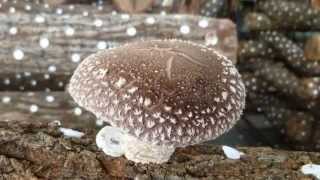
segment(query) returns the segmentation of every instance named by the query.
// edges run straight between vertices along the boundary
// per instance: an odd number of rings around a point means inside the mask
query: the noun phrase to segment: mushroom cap
[[[231,61],[214,50],[201,45],[186,41],[178,40],[151,40],[131,43],[113,49],[101,51],[86,58],[78,67],[71,78],[68,90],[71,95],[79,105],[92,112],[100,119],[105,120],[113,126],[118,127],[142,141],[160,145],[171,145],[175,147],[181,147],[213,139],[227,131],[239,120],[245,105],[245,87],[237,70]]]

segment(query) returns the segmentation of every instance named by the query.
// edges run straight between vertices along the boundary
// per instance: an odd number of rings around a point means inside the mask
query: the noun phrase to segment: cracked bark
[[[10,122],[0,121],[0,179],[65,179],[69,178],[74,179],[173,179],[242,179],[313,179],[309,176],[304,175],[298,170],[301,166],[307,163],[320,161],[320,153],[296,152],[292,152],[261,147],[259,148],[238,148],[246,154],[239,160],[230,160],[225,157],[220,147],[208,144],[204,144],[185,148],[177,149],[168,163],[158,165],[156,164],[137,164],[127,160],[123,157],[115,158],[109,157],[98,150],[94,142],[96,130],[89,128],[82,128],[78,129],[86,134],[80,139],[72,138],[66,138],[60,133],[57,126],[48,124],[43,122],[39,119],[35,118],[33,122],[27,121],[8,121]]]

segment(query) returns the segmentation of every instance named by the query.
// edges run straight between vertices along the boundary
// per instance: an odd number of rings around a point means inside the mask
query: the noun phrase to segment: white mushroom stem
[[[155,145],[148,142],[144,142],[133,136],[125,132],[121,129],[116,127],[109,126],[105,126],[104,128],[100,130],[96,137],[96,143],[99,148],[106,154],[110,156],[117,157],[124,155],[126,156],[126,158],[135,162],[146,163],[163,163],[168,161],[176,148],[172,146],[160,145]]]
[[[125,151],[124,150],[123,145],[124,133],[122,129],[115,127],[110,126],[106,126],[100,130],[96,136],[96,143],[99,148],[106,154],[113,157],[118,157],[123,155]]]
[[[142,141],[126,133],[125,138],[125,154],[126,158],[135,162],[146,163],[151,163],[149,162],[156,163],[163,163],[168,161],[175,150],[175,147],[171,146],[161,145],[155,145],[151,143],[145,142]]]

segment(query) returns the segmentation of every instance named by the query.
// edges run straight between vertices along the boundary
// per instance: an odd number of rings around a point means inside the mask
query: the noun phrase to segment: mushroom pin
[[[230,60],[207,47],[186,41],[178,40],[151,40],[131,43],[112,49],[101,51],[86,58],[78,67],[71,78],[68,90],[72,97],[79,105],[92,112],[99,118],[107,122],[111,125],[103,128],[97,135],[96,140],[97,146],[107,154],[113,156],[125,155],[129,160],[145,163],[162,163],[168,161],[176,147],[183,147],[214,139],[228,130],[236,123],[242,113],[245,103],[245,87],[237,70]]]

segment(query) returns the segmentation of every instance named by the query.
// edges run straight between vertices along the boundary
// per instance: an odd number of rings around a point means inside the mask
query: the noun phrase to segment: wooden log
[[[226,157],[220,147],[205,144],[177,149],[168,163],[160,164],[146,164],[134,163],[123,157],[115,158],[110,157],[98,150],[94,142],[94,137],[96,132],[91,129],[77,129],[86,134],[79,139],[63,137],[58,127],[37,122],[15,122],[0,122],[0,142],[1,146],[0,151],[0,178],[3,179],[147,179],[166,179],[170,180],[183,179],[193,180],[194,179],[258,179],[312,179],[312,177],[304,175],[300,170],[301,166],[308,163],[320,161],[320,153],[286,151],[260,147],[261,148],[238,148],[245,154],[238,160],[231,160]]]
[[[91,3],[86,0],[55,0],[55,2],[48,3],[49,0],[44,0],[43,2],[35,1],[21,1],[13,0],[11,1],[2,1],[0,8],[0,12],[13,13],[13,12],[32,13],[49,13],[64,14],[69,13],[88,14],[97,14],[116,13],[120,12],[121,13],[164,13],[162,14],[170,13],[175,14],[198,13],[200,7],[196,8],[193,7],[186,2],[182,0],[177,0],[169,2],[164,3],[163,1],[149,1],[145,3],[141,1],[137,7],[136,1],[131,3],[132,0],[126,0],[126,2],[120,1],[122,4],[118,3],[115,1],[103,1],[103,3],[99,3],[95,0],[91,0]],[[189,12],[185,9],[188,4]]]
[[[32,2],[22,1],[3,1],[1,4],[0,8],[0,12],[11,14],[14,13],[35,13],[33,14],[41,13],[62,14],[74,13],[83,14],[103,14],[115,12],[115,8],[112,4],[111,1],[105,1],[104,5],[102,6],[96,5],[98,4],[93,4],[89,5],[68,3],[64,2],[60,3],[51,3],[31,1]],[[64,1],[66,0],[62,0],[60,1]]]
[[[48,88],[55,90],[59,90],[63,89],[69,77],[77,66],[86,56],[99,50],[118,46],[124,43],[144,39],[154,39],[177,38],[205,44],[218,50],[235,61],[237,45],[237,40],[235,26],[231,21],[224,19],[220,19],[206,18],[198,16],[178,15],[149,15],[145,14],[137,15],[95,15],[85,16],[76,13],[65,15],[61,15],[45,13],[41,14],[28,14],[19,12],[10,14],[10,19],[6,13],[0,13],[0,90],[41,90]],[[29,86],[32,80],[36,81],[37,85]],[[50,81],[54,81],[53,85],[50,87]],[[17,77],[23,76],[25,78],[15,78]]]

